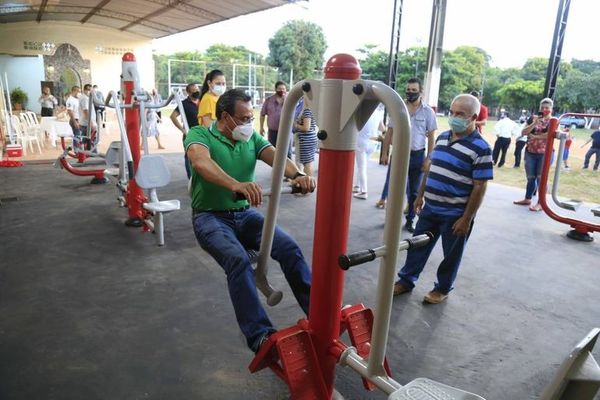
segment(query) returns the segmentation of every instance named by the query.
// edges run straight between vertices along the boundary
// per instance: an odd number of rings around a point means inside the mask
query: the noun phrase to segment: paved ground
[[[5,199],[0,216],[0,399],[286,399],[288,390],[270,371],[251,375],[246,368],[253,355],[245,347],[234,318],[221,269],[197,246],[191,229],[189,205],[181,154],[166,155],[174,181],[159,194],[162,199],[180,198],[183,210],[166,216],[166,247],[156,248],[153,235],[122,226],[126,211],[117,207],[115,186],[89,186],[87,178],[74,177],[44,162],[15,169],[0,169],[0,199]],[[523,191],[492,184],[477,220],[455,288],[445,304],[424,307],[421,297],[431,288],[442,250],[436,249],[414,293],[395,299],[387,354],[395,377],[400,383],[424,376],[477,393],[491,400],[536,399],[566,354],[592,327],[599,326],[600,236],[591,245],[565,239],[566,227],[510,202],[521,197]],[[386,170],[372,162],[369,167],[371,195],[368,201],[354,199],[349,246],[353,250],[381,243],[384,212],[373,207]],[[284,196],[279,223],[297,238],[309,260],[311,256],[315,195],[300,198]],[[347,272],[344,303],[374,306],[377,266],[375,262]],[[278,271],[273,271],[273,283],[284,290],[284,301],[268,311],[279,328],[293,324],[302,315]],[[384,399],[382,392],[365,393],[357,376],[350,370],[338,369],[337,389],[349,399]],[[259,168],[259,181],[268,180],[268,168]]]

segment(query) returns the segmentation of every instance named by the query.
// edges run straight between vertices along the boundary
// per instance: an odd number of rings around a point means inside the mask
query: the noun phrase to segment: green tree
[[[600,62],[591,60],[582,60],[572,59],[571,64],[573,69],[578,70],[586,74],[591,74],[595,72],[600,70]]]
[[[271,66],[279,68],[282,74],[288,76],[291,70],[293,72],[295,80],[303,79],[312,77],[314,69],[322,69],[324,62],[324,54],[327,47],[326,40],[321,27],[313,23],[297,20],[287,22],[282,28],[281,27],[269,41],[269,47],[270,53],[267,61]]]
[[[481,91],[486,88],[484,87],[485,77],[485,71],[489,66],[490,56],[483,50],[477,47],[465,46],[461,46],[454,50],[444,52],[442,60],[442,69],[438,107],[441,109],[448,109],[452,100],[457,94],[469,92],[473,90]],[[487,102],[487,97],[484,97],[484,102]]]
[[[365,79],[387,82],[388,72],[388,59],[389,61],[388,53],[377,49],[377,45],[367,44],[362,48],[357,50],[363,55],[358,59],[362,70],[362,74]]]
[[[542,80],[531,81],[523,80],[508,83],[498,90],[498,95],[502,104],[512,109],[521,109],[536,110],[539,103],[543,96],[544,81]]]
[[[560,110],[567,112],[586,112],[600,109],[600,99],[597,94],[600,92],[600,69],[590,74],[583,72],[579,69],[573,69],[567,76],[567,77],[559,82],[558,87],[556,91],[557,95],[557,102]]]

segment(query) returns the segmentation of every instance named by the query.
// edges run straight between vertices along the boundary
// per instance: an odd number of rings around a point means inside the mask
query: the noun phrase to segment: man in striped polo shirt
[[[418,235],[428,231],[433,233],[434,237],[427,246],[409,250],[405,265],[398,274],[399,278],[394,287],[394,295],[411,292],[437,241],[441,235],[443,246],[444,258],[437,270],[437,281],[432,289],[424,298],[424,302],[434,304],[444,301],[452,289],[460,264],[464,248],[473,226],[473,220],[485,194],[487,181],[493,178],[493,169],[490,145],[480,136],[475,124],[480,108],[480,101],[470,94],[462,94],[455,97],[450,107],[449,120],[450,130],[439,135],[414,204],[415,210],[419,216],[414,235]]]

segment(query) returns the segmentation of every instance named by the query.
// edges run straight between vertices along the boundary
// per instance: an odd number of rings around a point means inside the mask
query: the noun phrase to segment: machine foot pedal
[[[485,400],[485,399],[477,395],[458,389],[424,378],[417,378],[391,394],[388,398],[388,400]]]
[[[343,308],[341,314],[341,326],[347,330],[352,344],[357,350],[358,355],[365,359],[368,359],[371,345],[371,337],[373,322],[373,313],[371,309],[366,308],[361,304],[349,306]],[[365,389],[371,391],[377,387],[369,381],[363,378],[363,385]],[[391,377],[391,371],[388,364],[387,359],[384,359],[384,367],[387,375]]]
[[[266,367],[270,368],[288,384],[292,400],[320,400],[328,397],[326,387],[323,381],[321,372],[310,334],[298,326],[294,326],[274,333],[262,346],[249,366],[250,372],[255,372]]]

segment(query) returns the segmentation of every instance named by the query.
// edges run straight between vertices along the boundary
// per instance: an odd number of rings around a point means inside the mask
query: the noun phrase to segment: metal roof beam
[[[120,28],[121,31],[124,31],[134,26],[142,23],[150,19],[165,13],[173,8],[173,6],[181,2],[183,0],[175,0],[172,4],[166,5],[148,14],[143,17],[139,18],[132,22]]]
[[[100,10],[107,4],[112,0],[103,0],[95,6],[80,22],[83,24],[85,23]]]
[[[87,15],[92,9],[92,7],[72,6],[60,5],[62,6],[55,6],[51,5],[46,7],[45,12],[46,15],[53,14],[70,14]],[[18,15],[31,15],[31,21],[38,12],[35,8],[28,6],[12,6],[8,7],[4,6],[0,6],[0,16],[9,14]],[[139,18],[133,15],[118,12],[104,9],[99,9],[96,13],[96,15],[112,19],[119,20],[130,23],[138,20]],[[178,29],[153,21],[145,21],[143,20],[138,22],[138,24],[155,30],[169,34],[173,34],[178,32]]]
[[[48,0],[43,0],[38,11],[38,13],[36,19],[37,22],[40,23],[46,7],[47,5]]]
[[[169,6],[190,15],[192,15],[203,18],[213,21],[220,21],[228,18],[199,7],[189,4],[184,1],[162,0],[146,0],[147,2]]]

